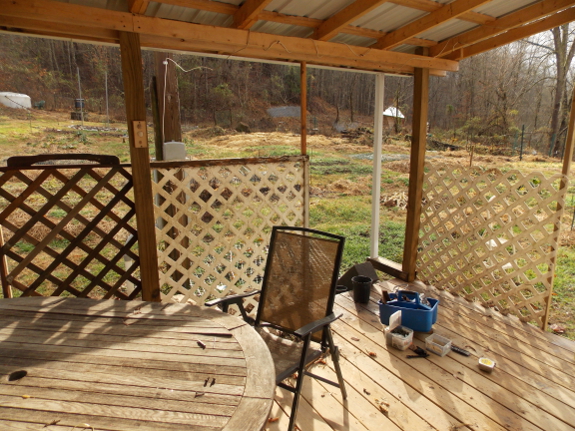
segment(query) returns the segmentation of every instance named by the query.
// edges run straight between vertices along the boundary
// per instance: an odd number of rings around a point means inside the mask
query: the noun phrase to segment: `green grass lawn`
[[[309,141],[311,198],[310,205],[310,227],[346,236],[346,243],[342,265],[342,272],[355,264],[363,262],[370,254],[372,163],[368,156],[373,151],[369,146],[333,138],[324,138],[328,143],[316,144],[312,136]],[[122,162],[129,162],[129,149],[123,124],[113,124],[114,131],[80,131],[70,128],[72,122],[63,114],[46,113],[45,117],[37,113],[32,119],[22,114],[19,118],[10,118],[3,109],[0,113],[0,158],[17,155],[57,152],[79,152],[117,155]],[[215,128],[183,133],[189,157],[197,159],[299,155],[298,136],[286,134],[280,136],[246,135],[221,136]],[[558,251],[553,299],[549,324],[558,324],[565,328],[565,336],[575,340],[575,305],[573,298],[575,291],[575,245],[564,245]],[[397,262],[402,260],[405,223],[405,210],[381,205],[380,212],[379,255]],[[514,159],[494,159],[477,156],[477,163],[506,169],[539,170],[547,174],[560,172],[560,164],[527,159],[520,164]],[[381,181],[383,194],[407,191],[408,173],[384,163]],[[575,205],[575,187],[570,187],[562,228],[569,229]],[[392,146],[384,148],[384,152],[408,154],[409,144],[394,142]],[[54,210],[50,217],[64,216],[63,211]],[[25,252],[28,244],[19,242],[16,246]],[[242,144],[234,144],[236,138],[242,138]],[[102,123],[86,124],[102,128]],[[153,147],[152,134],[150,130],[150,146]],[[445,157],[457,157],[450,154]]]

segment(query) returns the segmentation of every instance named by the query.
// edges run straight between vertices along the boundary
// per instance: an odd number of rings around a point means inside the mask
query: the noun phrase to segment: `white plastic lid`
[[[389,329],[392,330],[401,325],[402,316],[400,315],[402,314],[401,310],[398,310],[390,316],[389,321]]]

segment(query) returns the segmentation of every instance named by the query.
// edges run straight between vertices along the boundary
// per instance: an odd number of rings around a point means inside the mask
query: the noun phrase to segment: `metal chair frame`
[[[254,326],[259,327],[268,326],[291,334],[303,342],[302,352],[299,362],[280,373],[276,377],[276,384],[294,394],[288,431],[292,431],[294,429],[304,376],[307,375],[339,388],[344,399],[348,398],[343,377],[339,363],[339,349],[334,343],[330,328],[330,324],[342,316],[336,316],[333,312],[333,306],[335,299],[337,282],[345,241],[344,237],[313,229],[298,227],[273,226],[268,257],[261,290],[237,295],[233,295],[207,302],[205,306],[212,306],[219,305],[224,312],[228,312],[230,304],[237,305],[245,321]],[[337,242],[338,246],[332,274],[331,287],[327,303],[326,316],[308,324],[294,331],[271,323],[262,321],[262,315],[266,301],[269,274],[268,269],[272,264],[274,256],[276,235],[280,232],[299,232],[303,235],[312,235]],[[312,373],[306,369],[317,360],[320,355],[331,353],[337,377],[337,383]],[[258,307],[255,319],[248,315],[242,303],[243,299],[261,293],[260,302],[263,306]],[[321,349],[313,354],[309,354],[313,334],[321,330],[323,335],[319,341]],[[282,381],[295,373],[297,371],[297,378],[295,387],[286,384]]]

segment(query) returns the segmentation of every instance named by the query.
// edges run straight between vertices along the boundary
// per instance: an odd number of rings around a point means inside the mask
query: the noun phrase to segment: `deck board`
[[[342,401],[340,390],[306,377],[298,419],[300,431],[355,430],[359,431],[400,430],[433,430],[444,431],[467,430],[561,431],[575,430],[575,342],[528,325],[511,316],[503,316],[445,293],[432,290],[417,281],[409,287],[440,299],[437,322],[433,328],[433,332],[446,336],[472,353],[469,358],[450,352],[445,358],[431,354],[428,358],[406,359],[408,353],[386,347],[378,312],[378,292],[374,289],[370,303],[366,305],[355,304],[348,292],[337,296],[336,312],[343,313],[342,318],[333,324],[334,338],[341,350],[341,366],[348,389],[348,401]],[[270,431],[285,429],[292,398],[286,391],[278,389],[272,414],[279,420],[267,424]],[[498,364],[491,374],[480,371],[476,362],[480,356],[488,356]],[[323,377],[335,379],[333,365],[329,359],[326,365],[315,365],[313,371]],[[427,334],[416,333],[413,343],[424,348]],[[388,288],[406,283],[395,280],[383,285]]]

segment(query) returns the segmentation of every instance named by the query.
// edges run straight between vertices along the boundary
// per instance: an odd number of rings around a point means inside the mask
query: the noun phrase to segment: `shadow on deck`
[[[409,353],[386,347],[377,302],[379,295],[373,292],[369,305],[356,305],[348,293],[338,295],[336,311],[344,314],[333,326],[335,340],[342,352],[342,367],[348,388],[348,399],[342,403],[340,390],[307,377],[298,415],[298,425],[301,431],[358,430],[403,430],[408,431],[431,430],[447,431],[464,430],[544,430],[548,431],[575,430],[575,342],[519,322],[516,318],[502,316],[441,292],[431,291],[420,284],[411,284],[411,290],[427,290],[428,296],[440,298],[437,324],[433,327],[434,332],[445,336],[472,353],[468,358],[451,351],[445,358],[431,354],[428,358],[406,359]],[[292,394],[278,388],[268,427],[270,431],[284,431],[287,427]],[[481,355],[496,360],[496,366],[491,375],[478,369],[478,359]],[[314,372],[333,378],[332,364],[314,366]],[[414,343],[424,348],[427,334],[416,333]],[[406,283],[394,279],[387,286]]]

